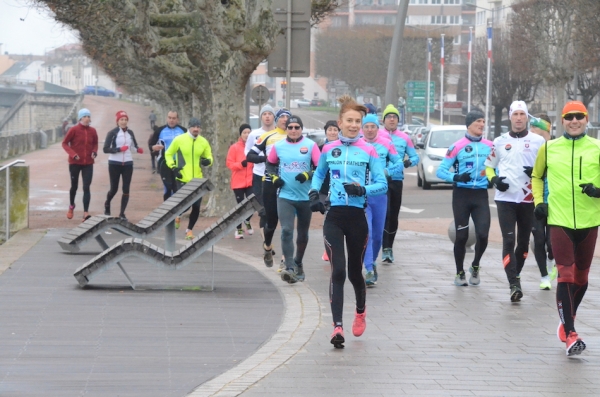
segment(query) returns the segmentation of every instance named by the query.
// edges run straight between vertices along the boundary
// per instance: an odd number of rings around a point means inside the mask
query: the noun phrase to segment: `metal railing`
[[[5,234],[5,241],[8,241],[10,237],[10,195],[9,197],[10,189],[10,167],[20,163],[25,163],[25,160],[19,159],[1,167],[0,168],[0,172],[6,169],[6,191],[5,195],[6,203]]]

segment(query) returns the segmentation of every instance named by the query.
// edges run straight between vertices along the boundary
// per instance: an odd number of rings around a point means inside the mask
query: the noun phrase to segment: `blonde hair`
[[[339,114],[339,118],[341,119],[343,114],[351,110],[353,110],[362,113],[363,118],[368,112],[366,107],[357,103],[354,98],[349,95],[345,94],[337,99],[341,106]]]

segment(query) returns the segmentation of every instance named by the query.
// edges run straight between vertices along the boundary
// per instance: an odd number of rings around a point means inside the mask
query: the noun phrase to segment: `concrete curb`
[[[322,315],[318,298],[316,293],[304,283],[299,283],[292,285],[285,285],[274,268],[266,268],[263,262],[256,260],[255,256],[246,255],[229,249],[215,247],[216,252],[252,266],[260,272],[276,286],[284,298],[285,313],[282,323],[274,335],[260,348],[251,356],[232,369],[201,385],[192,391],[188,396],[196,397],[205,396],[238,396],[292,358],[302,349],[311,338],[320,323]]]
[[[2,262],[0,265],[0,275],[6,270],[10,268],[10,266],[34,246],[44,237],[47,232],[45,229],[23,229],[13,236],[6,242],[0,246],[0,258],[2,258]]]

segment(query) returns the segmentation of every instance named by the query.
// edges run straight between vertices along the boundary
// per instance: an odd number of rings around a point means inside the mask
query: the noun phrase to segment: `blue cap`
[[[368,123],[374,123],[378,128],[379,126],[379,121],[377,115],[369,113],[370,114],[365,115],[362,120],[362,126],[363,126]]]
[[[291,113],[288,109],[282,108],[280,109],[279,109],[275,115],[275,121],[277,122],[279,118],[283,115],[288,115],[286,116],[291,117]]]
[[[90,116],[91,118],[91,114],[90,112],[87,108],[83,108],[79,110],[78,115],[78,120],[80,120],[84,117],[86,116]]]

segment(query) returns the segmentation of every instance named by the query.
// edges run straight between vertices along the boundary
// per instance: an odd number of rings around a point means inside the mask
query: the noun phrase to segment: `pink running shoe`
[[[586,346],[582,339],[578,335],[575,331],[571,331],[567,337],[566,346],[566,355],[568,356],[579,355],[585,350]]]
[[[336,326],[331,336],[331,342],[334,346],[336,348],[344,348],[343,344],[345,341],[344,337],[343,328],[340,326]]]
[[[361,315],[357,311],[355,314],[355,318],[353,323],[352,328],[353,335],[357,337],[361,336],[364,332],[366,328],[366,307],[365,310]]]

